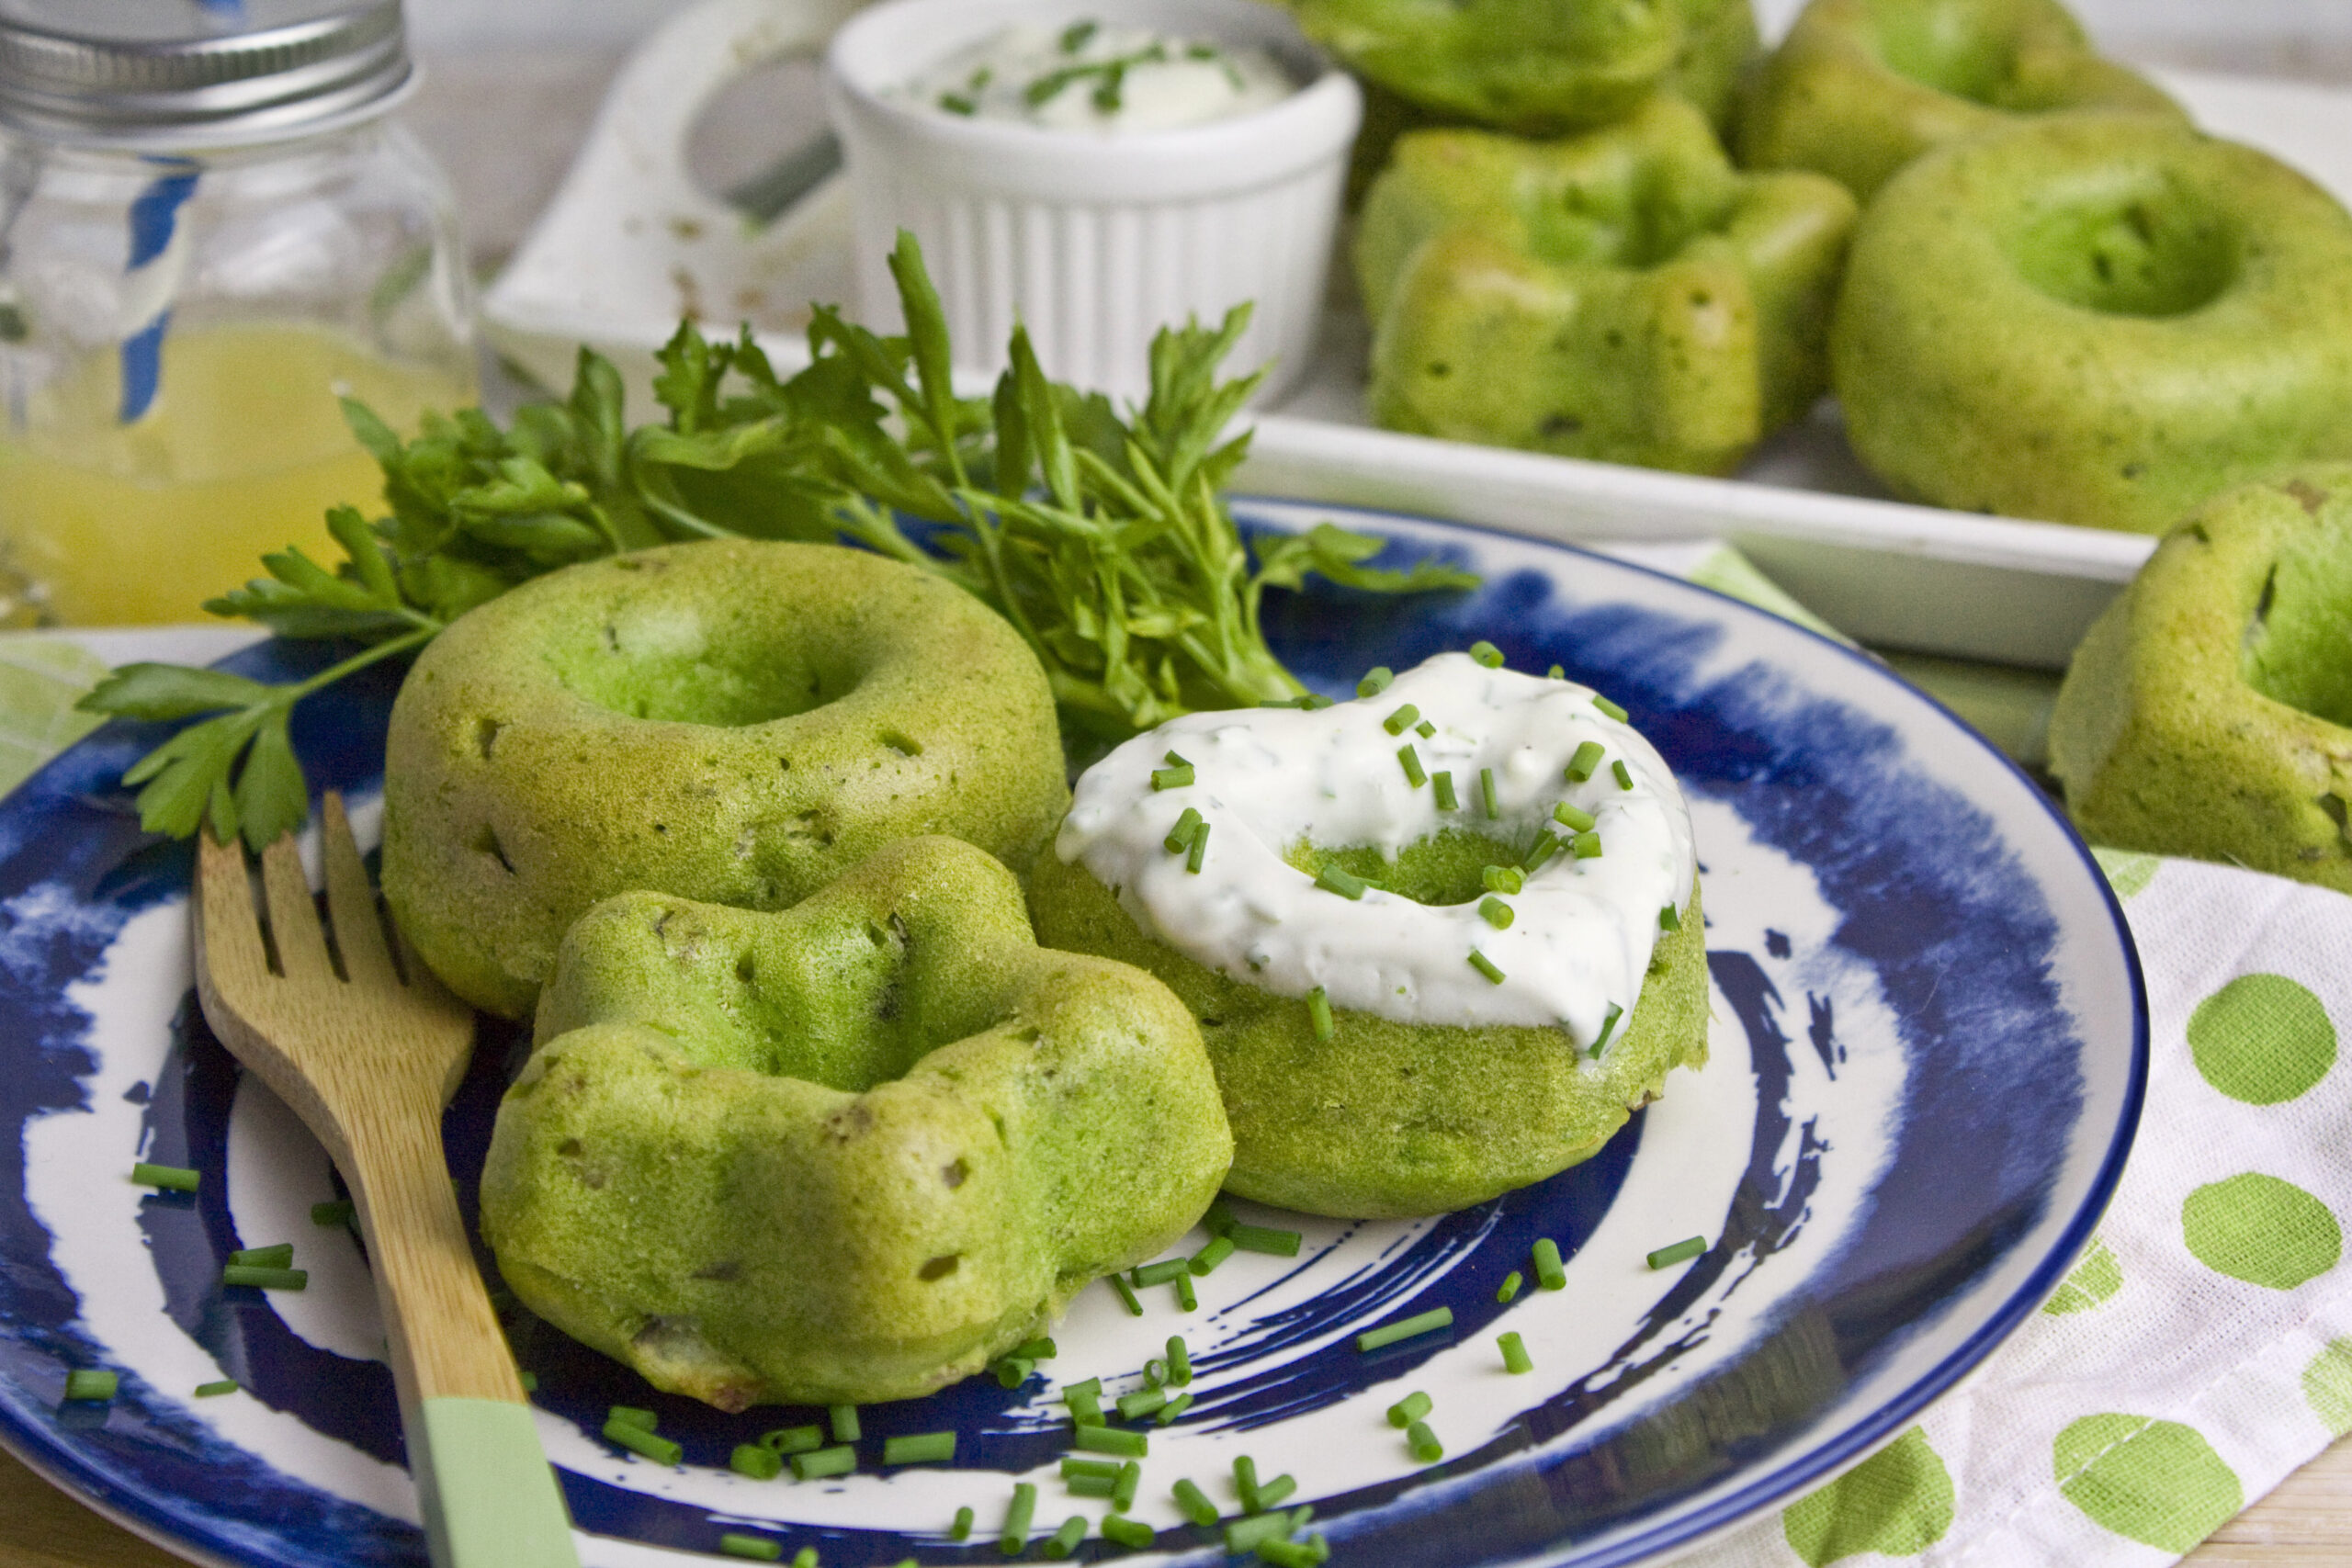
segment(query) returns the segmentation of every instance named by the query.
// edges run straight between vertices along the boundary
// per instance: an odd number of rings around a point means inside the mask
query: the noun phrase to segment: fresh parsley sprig
[[[81,703],[90,712],[150,720],[197,718],[126,773],[148,829],[184,838],[203,826],[259,847],[307,818],[308,790],[287,728],[298,702],[369,664],[411,654],[467,610],[557,568],[673,540],[743,537],[853,542],[951,581],[1002,613],[1041,659],[1067,725],[1093,742],[1114,740],[1189,711],[1292,697],[1304,690],[1267,649],[1259,617],[1266,587],[1297,588],[1308,573],[1378,592],[1473,586],[1475,578],[1427,561],[1400,573],[1365,566],[1382,541],[1329,525],[1259,542],[1254,564],[1219,493],[1248,451],[1249,435],[1224,436],[1260,378],[1216,379],[1250,317],[1244,305],[1213,330],[1192,323],[1157,335],[1148,400],[1123,421],[1106,399],[1047,379],[1024,330],[1015,327],[1008,367],[987,400],[956,396],[945,316],[911,237],[903,235],[890,262],[909,330],[886,338],[820,307],[809,328],[810,366],[783,379],[749,334],[713,343],[686,322],[663,350],[654,391],[667,419],[631,430],[615,367],[583,348],[570,398],[525,406],[504,430],[477,409],[428,419],[407,443],[362,405],[345,401],[348,423],[382,469],[389,514],[370,524],[347,506],[327,519],[345,558],[329,569],[293,547],[263,558],[267,575],[205,607],[292,637],[356,643],[352,655],[307,680],[274,686],[219,671],[153,663],[119,668]]]

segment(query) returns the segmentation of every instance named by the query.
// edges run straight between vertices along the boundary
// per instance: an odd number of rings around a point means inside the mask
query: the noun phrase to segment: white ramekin
[[[951,326],[957,370],[990,377],[1001,369],[1014,321],[1023,322],[1048,375],[1138,401],[1148,389],[1148,346],[1155,331],[1194,316],[1213,326],[1233,304],[1254,300],[1255,315],[1227,366],[1229,374],[1273,362],[1261,399],[1273,397],[1306,370],[1320,311],[1349,149],[1363,114],[1359,88],[1306,42],[1285,12],[1250,0],[888,0],[850,19],[829,46],[823,73],[828,109],[843,147],[854,197],[858,307],[869,325],[895,332],[902,323],[886,259],[901,227],[918,237]],[[1084,18],[1264,48],[1290,69],[1301,90],[1264,110],[1196,126],[1109,136],[948,116],[889,96],[935,62],[1019,21],[1060,25]]]

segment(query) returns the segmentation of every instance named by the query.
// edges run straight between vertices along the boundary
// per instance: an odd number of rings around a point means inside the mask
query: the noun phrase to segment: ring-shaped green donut
[[[2046,118],[1927,155],[1892,181],[1867,210],[1857,231],[1831,333],[1831,370],[1856,453],[1898,493],[1955,509],[2151,532],[2163,530],[2210,495],[2300,459],[2352,457],[2352,217],[2309,180],[2262,153],[2151,116],[2087,114]]]
[[[573,567],[526,584],[461,617],[417,660],[394,706],[387,743],[383,886],[404,935],[437,975],[470,1003],[513,1017],[528,1011],[570,923],[603,897],[641,889],[760,910],[787,908],[895,839],[936,832],[962,839],[1024,871],[1069,801],[1054,704],[1038,661],[1006,622],[958,588],[916,569],[836,546],[727,541],[671,547]]]

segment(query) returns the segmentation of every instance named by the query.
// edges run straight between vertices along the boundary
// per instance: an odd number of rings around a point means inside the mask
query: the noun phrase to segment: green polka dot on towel
[[[1788,1507],[1782,1514],[1783,1532],[1789,1545],[1811,1568],[1821,1568],[1846,1557],[1873,1552],[1893,1557],[1917,1556],[1941,1539],[1950,1529],[1955,1512],[1955,1493],[1948,1470],[1928,1443],[1923,1429],[1915,1426],[1879,1453],[1834,1482]]]
[[[2301,1388],[2307,1403],[2335,1438],[2352,1431],[2352,1338],[2335,1338],[2315,1356],[2301,1373]]]
[[[2075,1420],[2058,1434],[2053,1446],[2053,1472],[2063,1494],[2096,1523],[2116,1534],[2173,1553],[2187,1552],[2243,1507],[2245,1499],[2238,1477],[2196,1430],[2183,1424],[2109,1412]]]
[[[2064,1315],[2088,1310],[2108,1301],[2120,1290],[2124,1279],[2119,1260],[2104,1242],[2094,1240],[2083,1258],[2041,1308],[2046,1314]]]
[[[2319,1199],[2290,1182],[2259,1173],[2246,1173],[2196,1189],[2182,1204],[2183,1235],[2189,1251],[2214,1271],[2251,1283],[2278,1290],[2290,1289],[2333,1269],[2341,1256],[2342,1235],[2338,1221]]]
[[[2153,854],[2094,845],[2090,850],[2119,900],[2128,900],[2146,886],[2161,865],[2161,858]]]
[[[2195,1065],[2207,1082],[2222,1094],[2249,1104],[2267,1105],[2294,1100],[2317,1084],[2332,1067],[2337,1054],[2336,1032],[2323,1003],[2305,987],[2281,975],[2256,973],[2238,976],[2199,1003],[2186,1028]]]

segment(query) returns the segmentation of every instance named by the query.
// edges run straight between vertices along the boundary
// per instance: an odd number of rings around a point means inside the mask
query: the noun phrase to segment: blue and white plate
[[[828,1482],[752,1481],[726,1468],[734,1444],[824,1413],[769,1408],[735,1416],[653,1393],[622,1369],[531,1324],[514,1333],[590,1568],[707,1561],[729,1531],[816,1547],[823,1565],[991,1562],[1014,1481],[1037,1483],[1036,1538],[1106,1503],[1069,1495],[1056,1470],[1069,1433],[1055,1386],[1097,1375],[1115,1396],[1180,1333],[1197,1371],[1181,1420],[1153,1427],[1136,1517],[1159,1531],[1152,1552],[1129,1554],[1091,1534],[1077,1557],[1218,1560],[1222,1543],[1183,1520],[1170,1489],[1188,1477],[1233,1514],[1232,1461],[1293,1478],[1341,1564],[1619,1563],[1684,1544],[1816,1484],[1895,1434],[1978,1362],[2059,1280],[2111,1193],[2139,1113],[2147,1050],[2137,961],[2106,884],[2050,802],[1985,743],[1867,658],[1705,590],[1575,550],[1393,515],[1250,502],[1249,525],[1294,528],[1326,517],[1390,536],[1394,560],[1435,553],[1485,575],[1480,592],[1393,601],[1325,589],[1268,604],[1272,644],[1313,687],[1345,695],[1361,671],[1490,638],[1522,670],[1558,663],[1625,705],[1690,793],[1703,871],[1713,998],[1713,1055],[1586,1166],[1481,1208],[1423,1222],[1347,1224],[1243,1208],[1245,1218],[1305,1232],[1296,1258],[1241,1253],[1197,1281],[1196,1311],[1158,1286],[1130,1317],[1106,1284],[1083,1292],[1038,1376],[1010,1392],[985,1376],[927,1400],[865,1409],[859,1473]],[[364,1259],[347,1232],[313,1225],[309,1208],[340,1190],[319,1146],[207,1032],[190,987],[187,849],[142,836],[116,779],[160,731],[116,726],[76,747],[0,807],[0,1439],[131,1527],[205,1562],[350,1567],[424,1561]],[[301,710],[296,737],[314,785],[373,802],[393,676],[329,693]],[[465,1202],[522,1033],[489,1027],[446,1128]],[[309,1291],[268,1295],[217,1283],[229,1250],[292,1240]],[[686,1461],[668,1468],[619,1452],[597,1435],[613,1403],[653,1404]],[[885,1470],[882,1438],[954,1427],[956,1466]],[[1409,1392],[1426,1392],[1444,1458],[1419,1464],[1385,1412]],[[1363,1355],[1357,1331],[1445,1304],[1453,1328]],[[197,1195],[155,1194],[128,1180],[137,1158],[203,1171]],[[232,661],[256,677],[314,667],[317,650],[270,643]],[[62,1403],[68,1370],[119,1370],[110,1405]],[[1538,1288],[1529,1252],[1547,1236],[1568,1257],[1565,1289]],[[1695,1235],[1707,1250],[1657,1271],[1645,1255]],[[1518,1331],[1535,1368],[1508,1374],[1495,1339]],[[968,1542],[948,1535],[960,1505],[979,1521]],[[242,1392],[198,1400],[197,1386],[228,1377]],[[1507,1306],[1497,1288],[1515,1269],[1529,1282]]]

